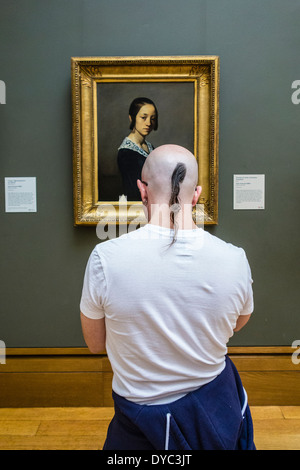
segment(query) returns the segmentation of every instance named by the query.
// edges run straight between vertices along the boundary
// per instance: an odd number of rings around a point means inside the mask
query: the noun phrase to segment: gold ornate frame
[[[98,172],[97,111],[97,84],[103,82],[117,83],[122,82],[192,82],[194,86],[194,154],[199,164],[199,179],[198,184],[202,186],[202,194],[199,202],[204,208],[204,224],[218,224],[218,151],[219,129],[219,58],[215,56],[171,56],[167,57],[71,57],[72,95],[73,160],[73,185],[74,219],[75,225],[97,225],[99,222],[105,224],[109,223],[128,224],[134,221],[141,224],[146,222],[142,203],[127,201],[98,201]]]

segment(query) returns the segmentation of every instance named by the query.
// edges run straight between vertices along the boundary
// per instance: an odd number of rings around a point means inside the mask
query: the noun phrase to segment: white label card
[[[36,177],[5,177],[5,212],[37,212],[36,189]]]
[[[234,190],[233,192],[234,196],[233,207],[235,210],[258,210],[265,209],[265,174],[252,175],[234,175]]]

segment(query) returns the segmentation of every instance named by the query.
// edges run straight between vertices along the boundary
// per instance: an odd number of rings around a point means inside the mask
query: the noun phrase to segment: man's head
[[[198,167],[196,159],[192,153],[186,149],[177,145],[170,144],[168,145],[163,145],[153,150],[147,158],[142,171],[142,180],[137,182],[141,193],[142,201],[148,203],[149,216],[151,217],[151,207],[159,205],[163,205],[172,206],[172,204],[180,204],[182,208],[187,205],[192,208],[197,202],[201,192],[201,187],[197,186],[198,174]]]

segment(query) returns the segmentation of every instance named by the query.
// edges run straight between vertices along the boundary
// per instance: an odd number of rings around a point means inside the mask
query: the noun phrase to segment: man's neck
[[[170,208],[166,203],[161,205],[152,205],[152,209],[149,213],[149,223],[153,225],[157,225],[163,227],[163,228],[174,229],[174,225],[171,220],[170,215]],[[182,230],[189,230],[196,229],[197,227],[193,220],[192,214],[192,210],[191,205],[185,205],[175,217],[175,221],[177,226],[177,229]]]

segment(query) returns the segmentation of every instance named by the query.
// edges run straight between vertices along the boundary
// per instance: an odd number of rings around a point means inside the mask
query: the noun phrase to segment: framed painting
[[[218,158],[219,116],[219,58],[215,56],[166,56],[161,57],[71,57],[73,152],[73,181],[74,225],[117,224],[146,223],[143,207],[135,187],[128,187],[128,176],[125,172],[120,157],[120,150],[126,149],[138,151],[140,156],[140,172],[144,160],[151,149],[163,144],[175,144],[183,146],[192,152],[197,160],[199,169],[198,184],[202,186],[201,198],[194,210],[194,217],[197,222],[197,210],[204,224],[218,224]],[[138,150],[131,138],[134,115],[133,106],[142,98],[152,112],[153,121],[145,131],[143,145],[139,144]],[[134,172],[133,181],[134,186],[136,181]]]

